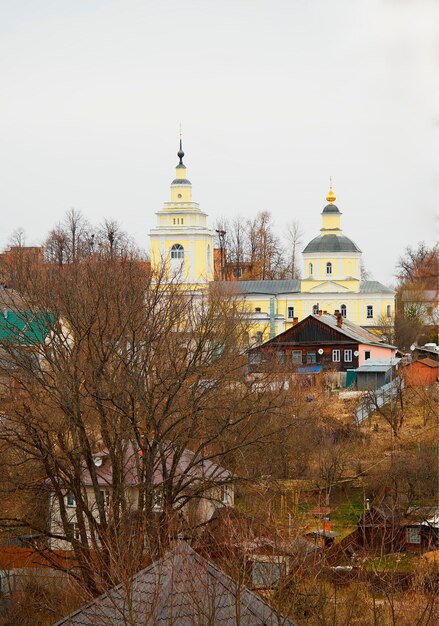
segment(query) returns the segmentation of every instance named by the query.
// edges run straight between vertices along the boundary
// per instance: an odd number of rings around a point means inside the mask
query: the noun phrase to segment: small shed
[[[434,384],[438,380],[439,372],[439,362],[430,358],[418,359],[420,360],[413,361],[404,368],[403,373],[406,385],[410,387],[417,386],[429,386]]]
[[[357,382],[357,388],[360,390],[375,390],[389,383],[396,378],[398,366],[400,359],[398,358],[391,358],[389,359],[369,359],[361,366],[355,370]]]

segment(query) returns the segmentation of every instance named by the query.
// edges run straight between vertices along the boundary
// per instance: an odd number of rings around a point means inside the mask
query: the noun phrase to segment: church
[[[303,278],[298,280],[239,280],[230,285],[236,295],[244,300],[254,329],[253,339],[259,343],[279,334],[311,314],[316,314],[320,311],[331,313],[336,311],[356,324],[373,329],[390,324],[394,314],[395,294],[391,289],[374,280],[361,280],[361,250],[350,238],[343,234],[341,226],[341,212],[335,204],[336,197],[331,186],[322,213],[322,227],[319,235],[312,239],[303,250]],[[157,213],[157,226],[150,231],[150,252],[152,269],[157,269],[164,264],[169,275],[186,284],[189,289],[202,292],[215,280],[214,263],[215,232],[208,227],[206,214],[192,198],[192,189],[183,160],[184,155],[181,140],[175,177],[171,184],[171,197]]]

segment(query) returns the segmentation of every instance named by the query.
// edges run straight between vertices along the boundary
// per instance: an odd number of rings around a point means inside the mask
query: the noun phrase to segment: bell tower
[[[187,176],[187,170],[183,160],[184,154],[181,137],[177,155],[180,160],[176,167],[176,173],[171,185],[170,201],[164,203],[163,207],[157,212],[157,226],[150,231],[151,268],[156,271],[164,264],[168,276],[180,282],[196,286],[208,285],[213,279],[213,258],[214,232],[208,228],[206,222],[207,214],[202,211],[197,203],[192,201],[192,185]]]

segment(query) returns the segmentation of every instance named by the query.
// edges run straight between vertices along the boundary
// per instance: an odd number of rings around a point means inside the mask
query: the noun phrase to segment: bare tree
[[[12,514],[3,510],[3,527],[29,528],[52,541],[68,543],[74,551],[80,574],[86,586],[94,592],[118,578],[113,565],[134,571],[140,567],[147,546],[165,546],[184,520],[181,516],[190,500],[217,499],[218,488],[233,478],[223,467],[235,468],[237,457],[261,442],[275,429],[274,415],[281,398],[241,383],[243,361],[241,348],[246,330],[239,303],[214,289],[202,299],[183,291],[178,283],[165,282],[163,273],[152,277],[132,254],[114,256],[109,252],[58,268],[44,267],[31,271],[21,288],[27,311],[35,311],[39,335],[47,339],[27,350],[16,350],[22,324],[10,329],[16,333],[17,341],[3,340],[2,374],[15,381],[21,392],[11,398],[0,434],[4,453],[13,451],[20,471],[12,472],[5,487],[9,493],[30,493],[46,491],[61,523],[57,530],[31,518],[29,509]],[[101,496],[102,484],[94,458],[103,453],[111,466],[109,503]],[[75,528],[72,524],[66,496],[70,494],[75,503]],[[137,478],[134,496],[128,478],[134,474]],[[157,497],[162,513],[156,514]],[[90,488],[85,489],[85,474]]]
[[[296,219],[287,225],[287,232],[288,248],[290,252],[289,272],[292,279],[299,279],[301,276],[300,262],[298,260],[298,250],[302,243],[303,231],[300,224]]]

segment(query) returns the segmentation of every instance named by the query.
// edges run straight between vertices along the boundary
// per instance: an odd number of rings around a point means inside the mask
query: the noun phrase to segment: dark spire
[[[179,165],[184,165],[183,162],[184,152],[182,148],[182,140],[180,136],[180,147],[178,152],[177,155],[179,157],[180,161],[179,160]]]

